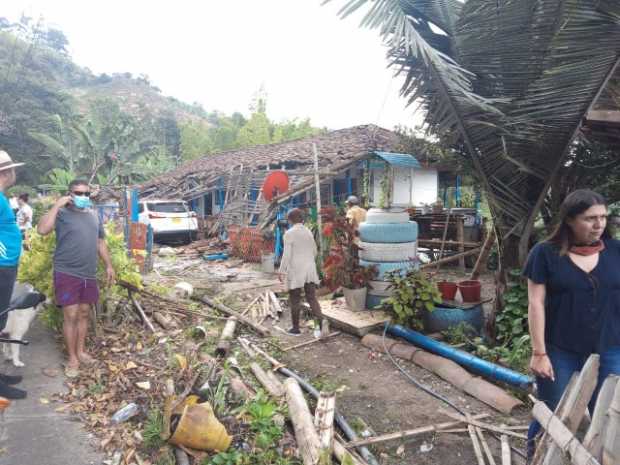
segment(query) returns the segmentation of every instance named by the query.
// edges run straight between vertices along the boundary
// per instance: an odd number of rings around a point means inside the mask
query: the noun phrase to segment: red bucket
[[[479,280],[466,280],[458,283],[458,288],[462,296],[463,302],[472,303],[481,301],[481,284]]]
[[[444,300],[454,300],[457,290],[457,284],[453,282],[446,281],[442,281],[437,283],[438,288],[441,293]]]

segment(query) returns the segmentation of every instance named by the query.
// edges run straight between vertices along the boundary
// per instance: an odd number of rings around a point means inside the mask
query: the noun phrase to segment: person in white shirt
[[[21,193],[18,198],[18,203],[19,207],[16,216],[17,223],[19,228],[22,233],[22,237],[26,242],[28,239],[28,232],[32,227],[33,211],[28,203],[29,199],[29,194],[25,193]]]
[[[322,318],[321,308],[316,296],[316,287],[321,283],[316,268],[317,247],[311,231],[303,225],[304,215],[300,209],[295,208],[288,212],[287,219],[291,227],[283,236],[284,249],[279,271],[280,281],[284,283],[289,293],[289,302],[291,309],[292,328],[287,331],[291,335],[300,335],[301,294],[303,289],[308,303],[316,320],[314,324],[320,325]]]

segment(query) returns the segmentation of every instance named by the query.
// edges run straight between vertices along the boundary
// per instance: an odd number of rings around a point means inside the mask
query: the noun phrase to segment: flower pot
[[[437,283],[438,288],[441,293],[444,300],[454,300],[456,293],[458,288],[456,283],[447,281],[442,281]]]
[[[480,302],[481,298],[481,284],[479,280],[466,280],[458,283],[458,288],[462,296],[463,302],[473,303],[474,302]]]
[[[353,311],[361,311],[365,309],[366,304],[367,288],[365,287],[358,289],[351,289],[343,287],[342,288],[346,303],[348,308]]]

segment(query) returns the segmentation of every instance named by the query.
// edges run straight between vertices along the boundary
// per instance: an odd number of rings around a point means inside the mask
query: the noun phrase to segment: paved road
[[[60,348],[51,332],[36,321],[25,338],[31,341],[30,345],[22,349],[21,360],[27,365],[23,368],[17,369],[0,358],[0,368],[4,373],[21,374],[25,377],[19,387],[28,390],[28,397],[24,400],[15,401],[4,415],[5,433],[0,439],[0,465],[100,465],[104,457],[91,448],[89,436],[77,421],[66,414],[54,412],[58,404],[45,405],[40,399],[48,399],[53,393],[62,392],[65,388],[61,365],[62,359]],[[48,377],[42,373],[42,368],[52,367],[58,370],[57,377]]]

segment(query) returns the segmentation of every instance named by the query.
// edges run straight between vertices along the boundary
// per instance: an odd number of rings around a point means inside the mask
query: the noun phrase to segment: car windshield
[[[188,211],[185,204],[181,202],[162,202],[160,203],[148,203],[148,210],[152,212],[163,213],[184,213]]]

